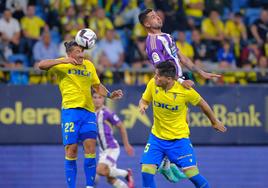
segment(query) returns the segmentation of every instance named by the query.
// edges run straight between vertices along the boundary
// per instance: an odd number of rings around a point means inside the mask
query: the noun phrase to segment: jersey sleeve
[[[117,116],[118,115],[113,112],[108,112],[108,120],[113,126],[117,126],[120,122],[121,124],[121,121],[119,117]]]
[[[56,73],[60,72],[60,69],[61,71],[63,67],[67,65],[65,64],[60,64],[56,65],[52,67],[47,71],[50,73]],[[59,58],[55,60],[61,60],[65,58]]]
[[[147,86],[142,96],[142,99],[150,103],[152,100],[152,95],[155,83],[154,85],[154,81],[155,82],[154,78],[152,78],[147,85]]]
[[[195,106],[199,103],[202,98],[197,91],[196,91],[192,88],[186,91],[187,93],[186,98],[186,102],[191,104]]]

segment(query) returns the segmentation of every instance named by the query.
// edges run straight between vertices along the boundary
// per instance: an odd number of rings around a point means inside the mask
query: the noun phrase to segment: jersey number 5
[[[150,145],[149,143],[145,146],[144,153],[148,152]]]

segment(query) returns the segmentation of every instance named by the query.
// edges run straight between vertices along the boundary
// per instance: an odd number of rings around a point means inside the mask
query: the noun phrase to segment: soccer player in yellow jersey
[[[76,183],[77,165],[76,165],[78,146],[78,142],[82,140],[85,158],[84,163],[84,169],[86,177],[86,188],[93,188],[96,171],[96,159],[95,161],[96,153],[95,149],[96,147],[96,139],[98,132],[94,107],[91,91],[92,88],[101,95],[114,99],[122,98],[123,94],[121,90],[117,90],[110,93],[100,82],[95,69],[94,64],[83,58],[83,48],[78,45],[75,41],[65,42],[67,57],[64,58],[43,60],[39,63],[39,68],[54,73],[57,77],[62,97],[62,133],[63,143],[65,147],[65,172],[68,188],[76,188]]]
[[[146,51],[149,59],[151,63],[154,67],[161,62],[165,61],[170,60],[175,63],[176,69],[176,76],[178,77],[178,81],[186,88],[191,88],[195,83],[191,80],[184,80],[181,65],[182,64],[190,70],[199,74],[202,78],[207,79],[212,79],[216,77],[220,77],[220,75],[206,72],[202,70],[197,66],[187,57],[180,51],[176,45],[175,41],[170,34],[164,33],[161,31],[162,25],[163,27],[163,22],[159,16],[154,10],[150,9],[146,9],[139,14],[139,21],[144,27],[148,34],[146,41]],[[165,158],[160,168],[159,167],[159,172],[165,176],[169,181],[173,182],[177,182],[181,179],[186,178],[175,165],[170,164],[169,160]]]
[[[188,103],[199,106],[209,119],[211,122],[213,128],[221,132],[225,132],[226,130],[225,126],[217,119],[209,106],[203,98],[193,89],[185,89],[181,84],[176,81],[176,69],[174,63],[168,60],[157,65],[156,66],[155,78],[151,79],[139,103],[140,112],[143,114],[151,102],[152,103],[154,116],[154,123],[146,146],[141,160],[142,166],[142,180],[144,188],[155,188],[154,176],[158,167],[165,156],[169,158],[171,162],[175,164],[182,169],[185,174],[195,186],[197,188],[209,188],[209,185],[207,181],[199,172],[197,165],[195,156],[191,142],[189,138],[190,133],[186,118]]]

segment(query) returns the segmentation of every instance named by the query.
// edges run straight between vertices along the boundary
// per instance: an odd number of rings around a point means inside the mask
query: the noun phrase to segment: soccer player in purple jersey
[[[182,74],[182,69],[179,63],[181,63],[191,71],[199,73],[201,77],[205,79],[209,79],[221,77],[221,75],[206,72],[197,67],[192,61],[181,53],[178,49],[176,45],[175,41],[170,34],[165,33],[161,32],[161,27],[162,29],[163,24],[161,19],[155,11],[151,9],[147,9],[139,14],[139,19],[140,23],[144,26],[148,34],[146,41],[146,51],[151,62],[154,66],[159,63],[167,60],[171,60],[175,62],[176,70],[177,75],[179,79],[178,81],[184,86],[188,88],[193,85],[193,81],[185,80],[181,79],[183,75]]]
[[[148,34],[146,41],[146,51],[151,63],[155,66],[160,63],[165,61],[170,60],[175,63],[176,71],[176,75],[180,83],[186,88],[191,88],[194,84],[194,82],[190,80],[184,80],[183,78],[182,69],[179,63],[181,63],[190,70],[198,73],[201,77],[205,79],[209,79],[221,77],[221,75],[206,72],[197,67],[192,61],[181,53],[178,49],[176,45],[175,41],[170,34],[164,33],[161,30],[163,23],[161,19],[155,11],[151,9],[146,9],[139,14],[139,20],[146,30]],[[163,174],[168,180],[173,182],[177,182],[182,179],[186,177],[177,169],[175,165],[170,165],[169,160],[165,158],[160,168],[159,167],[159,172]]]
[[[126,130],[123,124],[117,115],[106,107],[104,104],[105,98],[97,93],[93,93],[93,100],[95,107],[97,119],[98,130],[99,130],[98,134],[97,139],[99,146],[99,159],[97,167],[97,173],[98,175],[107,177],[107,182],[116,188],[134,188],[134,182],[131,169],[126,170],[117,168],[116,162],[119,156],[120,152],[120,147],[115,137],[114,139],[112,126],[117,127],[121,134],[124,147],[126,151],[129,156],[134,156],[134,151],[133,147],[129,144],[128,137]],[[117,177],[123,177],[128,181],[128,185],[124,182]]]

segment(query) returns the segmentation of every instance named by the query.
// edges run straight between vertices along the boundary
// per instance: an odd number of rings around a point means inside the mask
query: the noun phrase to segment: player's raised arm
[[[226,132],[227,128],[224,126],[222,122],[221,122],[216,118],[214,113],[210,107],[204,99],[201,99],[199,103],[197,104],[202,110],[204,112],[211,122],[213,128],[221,132]]]
[[[123,93],[122,90],[116,90],[112,92],[109,92],[107,88],[103,85],[101,84],[97,84],[92,86],[95,91],[99,94],[105,97],[107,97],[113,100],[119,99],[123,97]]]
[[[181,63],[185,66],[190,70],[194,72],[197,72],[202,78],[207,79],[217,78],[221,77],[221,75],[212,73],[209,73],[204,71],[195,65],[189,58],[184,55],[179,51],[178,50],[178,55]]]
[[[74,58],[68,57],[69,58],[55,59],[49,59],[43,60],[38,63],[38,68],[42,70],[47,70],[56,65],[61,64],[65,64],[70,63],[76,65],[80,64],[82,63],[78,63]]]

